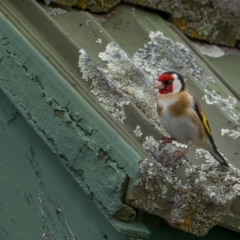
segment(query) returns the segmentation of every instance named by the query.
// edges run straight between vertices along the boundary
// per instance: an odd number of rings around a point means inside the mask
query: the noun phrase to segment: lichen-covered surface
[[[230,129],[231,133],[238,125],[239,114],[237,110],[239,104],[206,66],[205,64],[182,44],[182,39],[173,32],[158,16],[139,9],[134,10],[130,7],[119,7],[112,12],[106,15],[101,15],[101,21],[98,16],[86,13],[80,14],[76,12],[72,12],[54,17],[55,21],[66,31],[71,35],[79,46],[85,46],[84,50],[99,67],[104,67],[104,62],[108,63],[108,79],[113,80],[112,85],[118,87],[122,87],[121,92],[131,100],[130,104],[123,106],[124,109],[131,107],[134,102],[144,113],[144,114],[157,122],[157,118],[155,110],[155,93],[151,87],[161,71],[172,69],[181,72],[188,81],[187,84],[189,88],[200,100],[204,97],[208,102],[202,101],[202,103],[214,134],[218,148],[223,151],[226,157],[229,157],[235,166],[239,166],[238,155],[238,149],[236,141],[230,139],[222,138],[220,129]],[[150,134],[156,138],[160,135],[151,127],[147,127],[146,121],[142,124],[141,117],[137,120],[128,114],[129,110],[124,112],[129,116],[124,120],[126,129],[130,126],[129,131],[134,132],[137,126],[141,126],[142,140]],[[224,118],[220,118],[216,116],[224,114],[214,106],[216,104],[233,120],[228,122],[227,127]],[[150,36],[148,31],[159,29],[165,33],[160,35],[153,32]],[[115,59],[114,51],[118,51],[122,56]],[[101,44],[94,42],[99,38],[103,40]],[[111,40],[110,35],[116,43],[107,44]],[[226,148],[227,141],[233,148]],[[130,37],[133,30],[135,34],[135,38]],[[88,80],[87,84],[92,86],[92,80]],[[125,61],[133,64],[124,64],[121,58]],[[126,80],[128,73],[131,78],[130,80]],[[171,39],[177,39],[176,43],[172,42]],[[117,76],[122,81],[115,81]],[[105,61],[99,61],[98,56]],[[69,22],[71,22],[71,28],[69,28]],[[74,36],[74,32],[80,33]],[[132,58],[128,59],[129,53]],[[106,69],[103,71],[106,76]],[[116,111],[111,114],[118,114]],[[145,104],[147,98],[148,105]],[[117,67],[120,63],[121,68]],[[133,92],[136,93],[133,98]],[[126,86],[127,82],[131,83]],[[210,108],[207,104],[211,104]],[[193,159],[195,163],[199,163]]]
[[[169,154],[177,148],[166,146],[163,152],[157,148],[158,144],[154,139],[143,134],[144,126],[138,126],[137,121],[133,131],[136,136],[146,140],[143,146],[154,157],[142,162],[142,170],[143,174],[131,193],[127,196],[127,201],[130,205],[165,218],[174,226],[198,235],[204,235],[212,227],[218,223],[229,227],[234,226],[224,219],[233,216],[235,223],[238,222],[238,214],[234,211],[230,213],[230,205],[236,209],[238,205],[236,199],[238,198],[239,172],[235,167],[231,168],[230,174],[218,167],[218,163],[206,153],[199,150],[190,157],[190,162],[198,165],[192,165],[184,160],[179,162],[174,162],[174,154]],[[205,70],[191,50],[181,43],[173,41],[160,32],[150,32],[148,41],[129,56],[117,43],[108,43],[105,51],[98,54],[99,58],[108,64],[104,68],[102,63],[97,64],[93,59],[97,59],[95,55],[89,56],[88,52],[92,52],[90,48],[80,50],[79,66],[85,80],[90,84],[92,93],[101,103],[119,122],[127,127],[129,121],[125,107],[133,103],[163,131],[158,123],[155,107],[156,95],[152,88],[158,74],[164,71],[174,70],[179,72],[187,78],[191,76],[187,83],[195,94],[199,90],[194,87],[193,80],[205,91],[201,90],[207,104],[216,104],[225,111],[236,125],[238,125],[239,114],[235,107],[237,103],[233,97],[222,92],[221,96],[213,90],[217,80]],[[116,30],[111,30],[110,21],[100,21],[105,29],[119,36],[126,30],[124,22],[120,22],[118,13],[113,20],[112,26],[118,23]],[[129,49],[125,44],[129,38],[125,35],[125,39],[120,38],[119,43],[125,48]],[[164,164],[156,157],[164,152],[166,156]],[[90,21],[89,26],[84,26],[84,31],[91,27],[94,23]],[[130,10],[131,15],[138,16],[137,11]],[[225,179],[226,184],[221,189],[220,184]],[[214,107],[206,113],[211,116],[210,111],[214,111]],[[218,182],[214,174],[220,175]],[[192,175],[188,173],[192,171],[194,176],[191,180]],[[149,190],[145,190],[150,187],[155,195]],[[158,182],[157,189],[153,186]],[[218,136],[222,132],[218,129]],[[199,158],[207,162],[200,162]],[[224,155],[231,161],[228,155]],[[143,183],[139,187],[139,181]],[[234,230],[238,229],[235,224]],[[182,207],[184,200],[186,204]],[[227,181],[230,175],[231,180]],[[181,165],[180,171],[177,169]],[[187,189],[190,185],[191,190]],[[196,197],[200,194],[201,198]],[[104,39],[104,33],[101,38]],[[223,201],[219,201],[222,197]],[[198,213],[195,209],[199,209]]]
[[[119,3],[124,2],[130,3],[152,9],[156,9],[168,13],[172,22],[182,31],[189,36],[196,39],[206,40],[211,43],[220,44],[235,47],[239,45],[240,39],[240,29],[239,25],[240,19],[240,2],[236,0],[223,1],[225,0],[187,1],[180,0],[176,1],[156,0],[147,1],[139,0],[125,0],[111,1],[107,0],[103,1],[69,0],[45,0],[46,5],[53,2],[69,6],[74,6],[83,9],[87,9],[93,12],[105,12],[109,11]]]
[[[86,0],[45,0],[43,1],[47,4],[54,3],[58,3],[64,5],[73,7],[77,7],[84,10],[90,10],[93,12],[98,12],[96,13],[102,12],[106,12],[110,10],[114,7],[119,3],[122,1],[120,0],[90,0],[92,1]]]
[[[107,62],[108,69],[103,69],[97,66],[84,50],[80,50],[80,56],[79,65],[83,74],[83,78],[87,81],[92,80],[91,87],[91,91],[108,111],[112,114],[115,119],[122,123],[126,118],[123,106],[129,104],[130,100],[150,119],[164,132],[159,123],[155,105],[157,92],[152,89],[158,75],[165,71],[176,71],[180,73],[184,76],[190,74],[205,90],[205,94],[203,97],[207,104],[218,104],[235,123],[235,131],[239,126],[239,113],[235,112],[236,99],[231,96],[224,98],[215,91],[208,88],[208,83],[215,83],[214,79],[195,63],[195,58],[192,51],[187,48],[182,44],[178,42],[174,43],[171,39],[167,38],[160,32],[151,32],[149,36],[150,40],[143,48],[141,48],[134,54],[132,60],[116,43],[109,43],[106,48],[105,52],[99,53],[99,56],[102,60]],[[230,133],[234,130],[228,130],[222,129],[222,134]],[[136,126],[140,132],[140,127]]]
[[[169,13],[173,23],[183,32],[189,36],[193,38],[204,40],[211,42],[211,43],[227,45],[233,47],[237,46],[237,44],[240,40],[240,28],[239,24],[240,18],[240,2],[237,0],[232,0],[226,1],[222,0],[190,1],[185,1],[181,0],[177,1],[154,0],[145,2],[141,0],[125,0],[125,2],[131,3],[143,6],[160,10]]]
[[[184,75],[189,72],[195,79],[201,83],[203,87],[206,87],[208,82],[215,82],[212,78],[206,74],[206,72],[195,64],[192,52],[182,44],[177,42],[176,44],[166,37],[160,32],[151,32],[149,36],[150,40],[144,47],[139,49],[133,56],[131,60],[126,53],[117,45],[113,43],[108,44],[105,52],[99,54],[99,56],[102,60],[107,62],[108,68],[107,70],[100,69],[89,57],[84,50],[80,50],[80,56],[79,65],[83,74],[83,78],[87,81],[90,79],[93,80],[91,87],[91,91],[98,99],[108,111],[112,113],[113,117],[120,122],[124,124],[125,115],[122,106],[129,103],[131,99],[142,111],[148,118],[153,120],[157,125],[159,123],[155,106],[157,93],[152,87],[156,81],[156,76],[165,71],[177,71]],[[159,62],[159,58],[162,53],[161,59]],[[118,108],[114,107],[116,104]]]
[[[144,160],[141,164],[141,177],[135,182],[133,190],[128,194],[126,201],[130,205],[150,213],[163,217],[173,226],[198,235],[205,235],[210,228],[218,224],[224,224],[225,217],[230,214],[230,208],[233,199],[240,196],[240,171],[233,166],[229,170],[220,166],[207,152],[199,149],[196,150],[196,158],[204,157],[207,163],[196,166],[188,163],[184,160],[177,161],[174,152],[177,148],[166,146],[159,148],[159,143],[151,137],[146,137],[143,147],[148,151],[152,158]],[[153,121],[158,124],[155,107],[156,95],[151,89],[156,77],[159,73],[169,70],[175,70],[185,75],[189,73],[206,89],[209,82],[214,82],[213,78],[207,75],[205,71],[196,65],[193,53],[183,45],[179,43],[174,43],[159,32],[153,33],[149,36],[150,40],[145,46],[134,54],[132,59],[114,43],[108,44],[105,52],[98,55],[101,59],[108,62],[108,69],[100,69],[91,59],[84,50],[80,51],[79,65],[85,80],[92,79],[92,92],[109,112],[120,122],[124,124],[125,117],[123,108],[119,112],[114,106],[123,99],[124,104],[132,101]],[[236,103],[234,98],[222,99],[212,92],[207,90],[204,98],[209,104],[217,103],[221,105],[237,123],[239,117],[232,112]],[[138,125],[135,131],[137,136],[141,136],[141,130]],[[166,57],[159,61],[158,57],[163,53]]]
[[[145,213],[140,217],[152,233],[149,239],[150,240],[154,240],[159,239],[159,235],[160,236],[164,239],[170,239],[187,240],[185,239],[192,240],[200,240],[198,239],[207,240],[214,240],[212,239],[224,240],[229,239],[234,240],[238,240],[240,235],[238,233],[219,226],[216,226],[209,231],[207,235],[201,237],[188,233],[176,228],[174,228],[170,225],[164,219],[157,217],[154,216],[154,215],[146,214]]]
[[[145,159],[141,164],[141,177],[136,181],[132,192],[127,197],[126,201],[131,205],[151,213],[165,218],[170,225],[200,236],[206,234],[210,228],[218,224],[228,225],[224,218],[235,214],[229,210],[234,198],[239,198],[240,194],[240,171],[235,168],[226,169],[222,167],[205,152],[205,157],[207,159],[207,164],[203,164],[198,166],[194,165],[187,165],[181,160],[176,161],[173,148],[163,147],[160,151],[158,142],[149,139],[145,145],[149,150],[153,157],[149,159]]]
[[[108,76],[103,69],[99,68],[96,63],[94,63],[84,50],[80,50],[80,54],[79,65],[83,74],[83,78],[87,81],[92,81],[92,88],[93,88],[92,92],[105,107],[107,111],[109,111],[116,120],[124,124],[124,120],[126,119],[124,109],[124,105],[128,105],[130,100],[122,91],[121,88],[117,87],[113,81]]]

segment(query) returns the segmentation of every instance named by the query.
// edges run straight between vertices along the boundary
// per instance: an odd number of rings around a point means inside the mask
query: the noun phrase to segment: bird
[[[157,111],[161,124],[171,137],[162,137],[162,144],[170,143],[174,140],[187,145],[187,148],[182,151],[177,149],[177,157],[183,157],[193,145],[195,145],[206,150],[223,166],[229,167],[229,165],[216,147],[212,134],[211,129],[203,109],[195,95],[189,91],[183,78],[179,73],[172,71],[161,73],[158,78],[158,82],[152,87],[159,90],[157,101]]]

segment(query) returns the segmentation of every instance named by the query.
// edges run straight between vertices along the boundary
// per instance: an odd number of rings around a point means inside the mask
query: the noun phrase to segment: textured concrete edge
[[[95,202],[106,215],[113,215],[124,206],[123,201],[129,181],[137,177],[139,170],[139,162],[141,157],[121,139],[111,127],[104,121],[99,116],[84,99],[75,92],[71,87],[23,37],[1,16],[0,57],[1,70],[0,79],[0,87],[21,113],[49,147],[59,158],[63,164],[86,193],[90,194]],[[135,231],[131,231],[132,227],[127,226],[130,235],[138,236],[137,232],[145,232],[140,234],[141,236],[150,234],[144,226],[140,224],[142,227]],[[123,225],[122,229],[126,229]]]

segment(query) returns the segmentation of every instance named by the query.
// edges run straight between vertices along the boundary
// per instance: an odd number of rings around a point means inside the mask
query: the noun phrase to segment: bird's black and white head
[[[155,89],[159,89],[159,92],[162,96],[162,94],[166,94],[173,95],[185,90],[186,86],[185,82],[183,78],[179,73],[175,72],[164,72],[164,73],[160,75],[158,79],[158,83],[154,86]]]

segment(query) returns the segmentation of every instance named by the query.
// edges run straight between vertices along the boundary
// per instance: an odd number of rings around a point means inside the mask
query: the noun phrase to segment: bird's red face
[[[159,76],[158,81],[158,82],[154,87],[155,89],[159,89],[159,93],[162,94],[168,94],[173,92],[173,82],[175,79],[173,75],[174,74],[164,73],[163,74]]]

